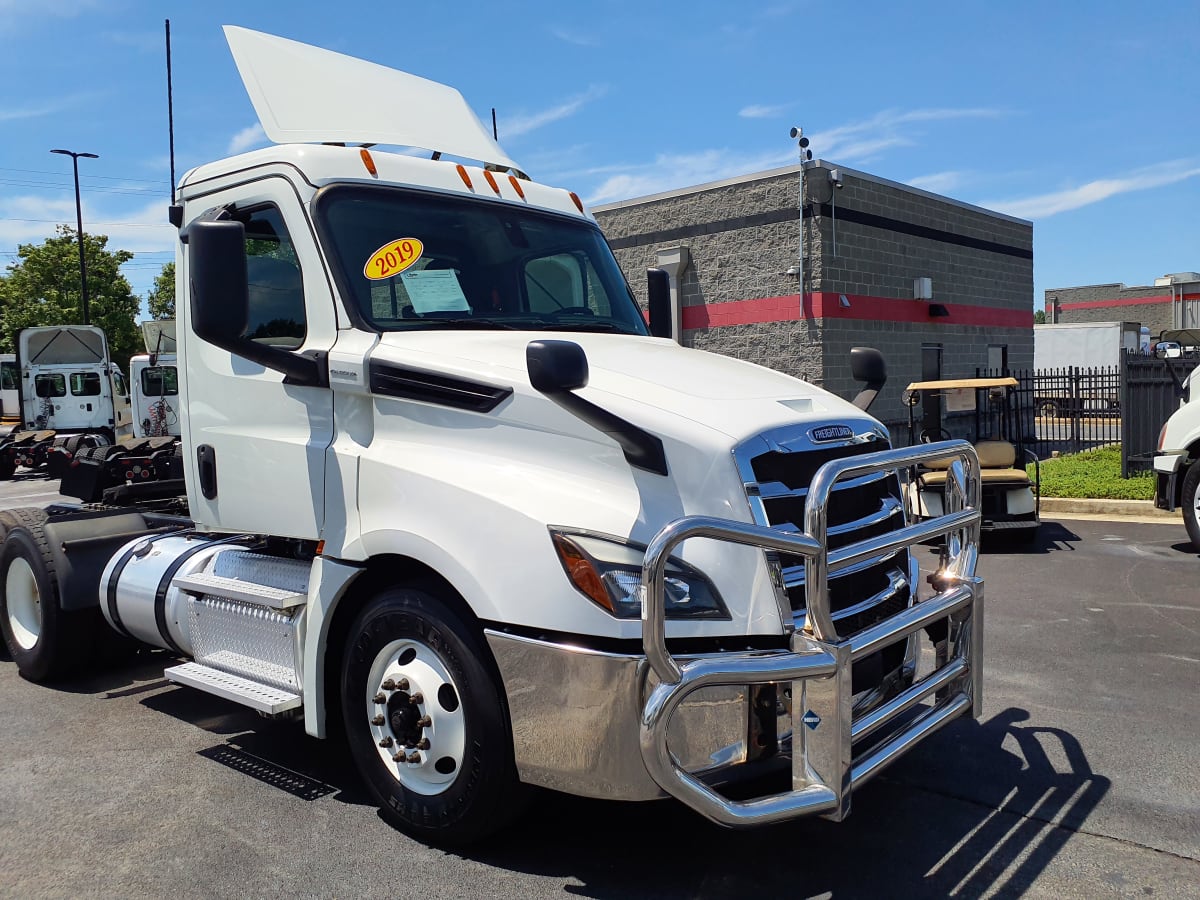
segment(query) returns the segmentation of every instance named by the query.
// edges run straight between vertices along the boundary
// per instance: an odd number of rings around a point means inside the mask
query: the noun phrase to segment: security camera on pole
[[[800,213],[800,240],[797,263],[788,269],[786,274],[797,276],[801,305],[803,308],[804,282],[804,188],[805,168],[804,163],[812,160],[812,152],[809,148],[809,139],[803,135],[803,128],[794,125],[790,130],[790,137],[797,140],[801,161],[799,203]]]

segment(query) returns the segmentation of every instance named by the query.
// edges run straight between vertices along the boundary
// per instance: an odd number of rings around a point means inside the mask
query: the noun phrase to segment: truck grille
[[[836,442],[813,441],[808,435],[821,429],[793,427],[769,432],[742,445],[735,453],[756,522],[785,531],[803,532],[808,487],[820,466],[832,460],[888,449],[887,437],[874,429]],[[912,590],[908,553],[901,551],[881,556],[829,577],[830,610],[839,636],[844,637],[871,626],[909,606]],[[893,474],[882,473],[838,483],[829,500],[826,544],[833,549],[898,529],[905,525],[900,486]],[[806,602],[803,558],[780,553],[783,581],[798,629],[804,625]]]

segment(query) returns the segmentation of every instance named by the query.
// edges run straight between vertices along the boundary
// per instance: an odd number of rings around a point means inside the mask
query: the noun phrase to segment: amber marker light
[[[584,214],[584,207],[581,200],[577,194],[573,192],[569,192],[569,196],[581,214]]]
[[[456,164],[456,170],[467,188],[474,192],[474,188],[472,182],[468,173],[464,166],[460,164]]]
[[[509,181],[512,186],[520,198],[524,200],[525,198],[525,194],[521,186],[515,176],[511,175],[509,177]]]
[[[498,195],[500,195],[500,189],[496,180],[491,172],[485,169],[484,171],[485,179],[495,192]]]
[[[553,541],[561,562],[572,584],[582,593],[594,602],[615,615],[616,611],[596,569],[590,560],[578,546],[561,534],[553,534]]]
[[[377,169],[372,157],[367,148],[360,148],[360,156],[369,174],[376,177],[378,176]]]
[[[315,550],[315,556],[322,556],[325,546],[325,540],[323,539],[317,542]]]

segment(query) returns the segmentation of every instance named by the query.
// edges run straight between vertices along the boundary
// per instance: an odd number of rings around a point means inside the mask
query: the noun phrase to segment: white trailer
[[[1070,368],[1104,368],[1120,366],[1122,353],[1137,353],[1141,351],[1141,327],[1138,322],[1108,322],[1034,325],[1034,366],[1035,370]]]
[[[1113,378],[1098,374],[1093,370],[1111,370],[1120,366],[1122,354],[1141,351],[1141,326],[1136,322],[1099,322],[1092,323],[1034,325],[1034,369],[1043,375],[1053,372],[1063,374],[1062,378],[1039,381],[1039,385],[1060,385],[1063,389],[1040,388],[1034,399],[1035,409],[1040,416],[1053,418],[1062,415],[1078,414],[1117,415],[1120,407],[1119,391]],[[1071,379],[1075,379],[1075,389],[1070,391]],[[1080,370],[1069,374],[1065,370]]]
[[[183,493],[154,505],[62,508],[13,514],[0,556],[0,627],[20,672],[38,682],[71,676],[99,641],[96,623],[189,660],[166,669],[166,678],[272,715],[298,718],[311,736],[344,735],[363,781],[389,821],[424,840],[460,844],[500,828],[517,813],[525,785],[634,802],[670,795],[724,826],[769,824],[808,814],[844,818],[853,791],[923,738],[958,716],[980,714],[983,586],[975,571],[980,523],[978,456],[962,440],[892,450],[886,429],[864,411],[884,380],[880,355],[857,347],[850,364],[867,387],[853,403],[782,374],[671,341],[667,273],[648,273],[649,326],[594,220],[574,193],[531,181],[451,87],[243,28],[225,31],[267,135],[281,144],[199,167],[182,177],[175,207]],[[949,462],[942,515],[914,524],[903,505],[899,473],[939,459]],[[791,776],[784,791],[746,799],[724,790],[730,779],[784,768]],[[932,572],[918,542],[942,539],[947,546]],[[377,145],[428,148],[432,158],[382,152]],[[397,102],[398,115],[379,116],[378,97]],[[930,665],[916,673],[923,644]]]

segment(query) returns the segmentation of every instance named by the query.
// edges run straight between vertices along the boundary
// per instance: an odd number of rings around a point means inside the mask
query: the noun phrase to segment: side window
[[[62,397],[66,395],[66,382],[64,376],[60,374],[37,374],[34,379],[36,397],[45,398]]]
[[[163,367],[149,367],[142,370],[140,377],[141,393],[147,397],[174,396],[178,394],[178,379],[176,366],[165,366]]]
[[[244,213],[249,301],[247,337],[257,341],[285,348],[296,348],[302,346],[306,333],[306,320],[302,280],[294,246],[285,226],[280,211],[275,206],[265,206]]]
[[[113,371],[112,375],[115,393],[119,396],[126,397],[129,395],[128,386],[122,373],[118,371]]]
[[[98,396],[102,393],[99,373],[91,372],[89,373],[71,373],[70,378],[70,391],[73,396]]]
[[[562,253],[531,260],[525,264],[525,287],[530,312],[553,314],[563,310],[606,317],[611,315],[611,304],[599,278],[587,257],[581,254]]]
[[[7,390],[17,390],[17,365],[13,362],[4,362],[0,364],[0,389]]]

